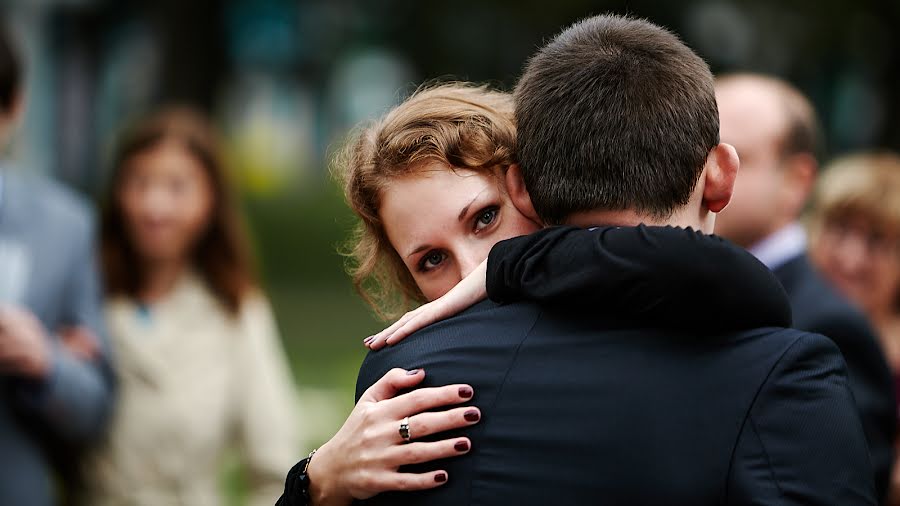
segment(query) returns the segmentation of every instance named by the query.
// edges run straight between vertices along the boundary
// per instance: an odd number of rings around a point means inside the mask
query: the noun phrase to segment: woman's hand
[[[407,313],[391,326],[375,335],[366,338],[363,343],[372,350],[376,350],[388,345],[395,344],[411,334],[431,324],[454,315],[487,297],[486,283],[487,259],[465,278],[444,295]]]
[[[434,388],[423,388],[395,397],[398,392],[419,384],[426,377],[423,370],[392,369],[365,392],[341,429],[319,449],[309,463],[310,497],[314,506],[347,505],[355,499],[365,499],[386,491],[405,491],[429,489],[440,486],[448,480],[448,472],[441,470],[418,474],[398,472],[399,467],[462,455],[470,450],[471,442],[465,436],[433,442],[415,442],[416,439],[433,434],[473,425],[480,420],[480,411],[474,407],[461,407],[439,412],[423,412],[434,408],[467,402],[473,398],[473,389],[467,385],[451,385]],[[400,434],[400,424],[408,417],[410,442],[406,443]]]

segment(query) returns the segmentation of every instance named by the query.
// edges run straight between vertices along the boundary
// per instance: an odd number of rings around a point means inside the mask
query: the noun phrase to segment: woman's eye
[[[477,216],[476,221],[475,228],[476,232],[481,230],[489,226],[496,220],[499,208],[495,207],[491,207],[484,210]]]
[[[442,252],[438,251],[432,251],[421,258],[420,262],[419,267],[421,271],[428,271],[433,269],[439,266],[446,258],[446,254]]]

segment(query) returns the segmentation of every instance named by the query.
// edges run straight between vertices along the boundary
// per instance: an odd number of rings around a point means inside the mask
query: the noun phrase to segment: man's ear
[[[540,226],[543,226],[542,221],[535,210],[528,192],[526,188],[520,166],[517,164],[513,164],[508,167],[505,176],[505,180],[507,192],[510,197],[512,203],[520,213]]]
[[[782,188],[784,192],[784,204],[796,217],[801,214],[813,187],[818,169],[818,165],[814,155],[807,153],[799,153],[790,156],[785,159],[782,166],[782,170],[784,181]]]
[[[728,204],[732,198],[735,181],[740,164],[738,155],[734,147],[725,143],[720,143],[711,150],[707,158],[703,194],[703,203],[710,212],[717,213],[723,210]]]

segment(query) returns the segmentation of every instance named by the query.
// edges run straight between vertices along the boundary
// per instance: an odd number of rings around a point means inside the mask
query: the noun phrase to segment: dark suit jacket
[[[605,504],[640,505],[771,504],[836,505],[875,504],[872,473],[862,427],[849,390],[843,360],[836,346],[825,337],[793,330],[766,328],[738,331],[711,331],[704,327],[704,294],[667,282],[658,287],[655,305],[637,300],[638,314],[629,314],[625,303],[608,312],[602,304],[586,312],[582,303],[577,311],[567,311],[564,304],[498,303],[486,301],[453,318],[424,329],[396,345],[368,355],[360,371],[356,397],[392,367],[425,369],[425,387],[460,382],[474,386],[474,403],[482,409],[482,421],[465,432],[473,441],[473,451],[465,457],[415,467],[410,470],[444,468],[450,473],[447,485],[426,492],[381,494],[367,504],[488,505]],[[695,307],[692,318],[681,317],[679,331],[668,320],[670,312],[653,313],[668,300]],[[504,246],[497,245],[489,262],[489,284],[496,281]],[[683,261],[683,277],[703,258],[695,256]],[[540,234],[505,242],[528,245],[543,238]],[[753,311],[753,306],[741,305],[732,311]],[[638,230],[638,236],[654,233],[642,228],[619,231]]]
[[[841,351],[848,366],[850,386],[860,413],[870,449],[878,495],[883,497],[889,483],[893,458],[893,444],[896,427],[895,400],[892,379],[875,334],[865,317],[824,280],[815,270],[805,255],[800,255],[774,271],[789,295],[794,317],[794,328],[824,335],[832,339]]]

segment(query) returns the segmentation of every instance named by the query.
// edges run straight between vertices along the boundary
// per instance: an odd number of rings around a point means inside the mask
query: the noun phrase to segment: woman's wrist
[[[309,481],[309,490],[310,506],[347,506],[352,504],[353,498],[347,490],[342,490],[340,483],[340,473],[334,470],[331,461],[331,452],[327,442],[315,454],[308,464],[307,469],[307,474]]]

